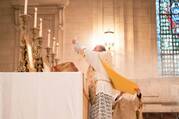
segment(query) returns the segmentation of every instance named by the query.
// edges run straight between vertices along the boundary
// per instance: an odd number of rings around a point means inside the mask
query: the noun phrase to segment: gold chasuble
[[[107,63],[101,59],[101,62],[104,67],[105,71],[107,72],[108,76],[110,79],[112,83],[114,88],[123,92],[127,92],[131,94],[135,94],[136,93],[136,89],[139,89],[138,85],[135,83],[122,76],[118,73]]]

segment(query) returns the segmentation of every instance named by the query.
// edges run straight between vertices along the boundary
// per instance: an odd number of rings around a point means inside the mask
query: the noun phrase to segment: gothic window
[[[167,76],[179,76],[179,0],[156,0],[156,7],[157,17],[157,21],[158,47],[160,69],[162,75]]]

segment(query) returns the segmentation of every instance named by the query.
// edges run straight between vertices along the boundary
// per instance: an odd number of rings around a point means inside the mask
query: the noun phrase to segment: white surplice
[[[88,49],[84,48],[77,43],[74,48],[76,52],[80,52],[80,50],[84,50],[84,54],[83,54],[85,59],[89,65],[90,65],[95,69],[95,73],[93,77],[94,80],[96,80],[96,94],[99,94],[97,93],[102,92],[111,96],[113,96],[114,92],[116,93],[113,89],[110,79],[109,79],[107,74],[100,60],[101,59],[107,61],[105,62],[111,63],[111,57],[109,53],[107,52],[101,52],[91,51]]]
[[[91,51],[87,49],[82,48],[79,44],[76,44],[74,49],[79,53],[83,53],[82,54],[91,68],[92,66],[94,70],[92,77],[91,76],[92,80],[95,80],[95,90],[93,85],[90,90],[93,90],[91,95],[93,95],[92,99],[94,103],[92,103],[90,110],[90,119],[112,119],[112,111],[113,93],[113,88],[110,80],[100,60],[104,60],[108,62],[110,58],[108,53],[106,52],[99,52]],[[90,86],[89,87],[90,89]]]

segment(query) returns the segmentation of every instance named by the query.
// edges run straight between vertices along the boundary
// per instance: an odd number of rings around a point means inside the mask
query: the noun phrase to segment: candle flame
[[[37,12],[38,8],[36,6],[35,8],[35,12]]]
[[[56,47],[60,46],[59,45],[58,41],[56,44]]]

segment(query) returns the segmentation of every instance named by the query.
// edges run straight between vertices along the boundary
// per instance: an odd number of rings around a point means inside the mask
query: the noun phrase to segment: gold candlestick
[[[32,31],[33,38],[33,42],[38,38],[39,28],[33,28]]]
[[[56,57],[55,62],[55,64],[58,65],[60,60],[61,59],[57,59]]]
[[[42,39],[44,38],[40,37],[37,37],[38,33],[36,32],[37,33],[32,36],[34,36],[33,40],[34,38],[33,47],[33,51],[34,63],[36,71],[37,72],[42,72],[43,70],[43,59],[41,55],[41,51],[42,47],[41,48],[42,44]]]
[[[28,55],[28,48],[27,44],[29,39],[28,40],[28,36],[29,20],[30,16],[25,14],[23,15],[21,15],[20,18],[20,48],[19,59],[19,63],[17,69],[18,72],[28,72],[32,70],[33,70],[32,62],[30,62],[29,57],[31,55]]]
[[[46,58],[48,63],[50,64],[50,58],[51,48],[49,47],[44,48],[46,49]]]
[[[35,59],[38,57],[38,49],[37,44],[38,46],[38,42],[37,38],[38,40],[38,35],[39,29],[37,28],[33,28],[32,31],[33,38],[32,47],[33,53],[34,63],[36,63]]]
[[[55,61],[55,55],[57,54],[53,53],[51,55],[51,63],[52,71],[54,71]]]

